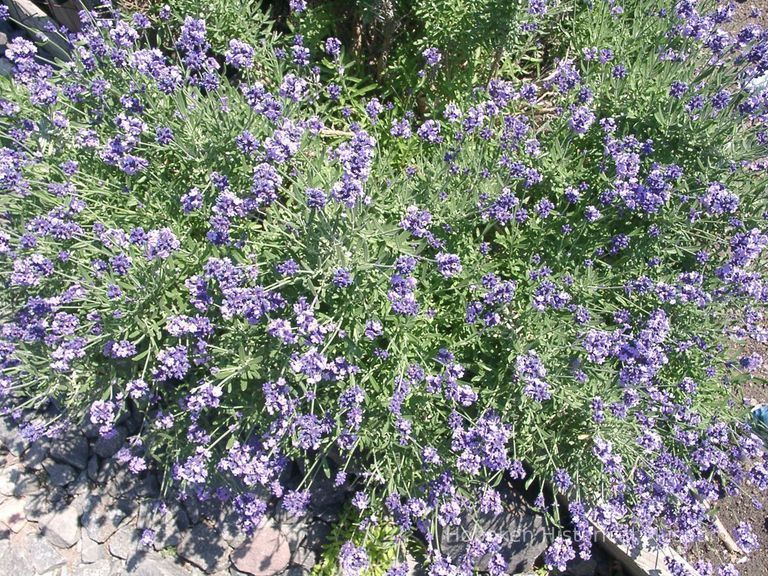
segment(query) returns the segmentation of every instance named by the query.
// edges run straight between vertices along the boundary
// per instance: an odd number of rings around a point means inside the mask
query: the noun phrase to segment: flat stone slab
[[[203,523],[199,523],[183,534],[177,547],[177,554],[209,574],[225,569],[228,563],[227,554],[230,550],[219,531]]]
[[[106,558],[91,564],[77,566],[71,574],[74,576],[108,576],[115,573],[113,570],[112,561]]]
[[[125,442],[126,438],[126,432],[124,427],[119,426],[114,429],[112,434],[107,437],[99,437],[94,444],[93,449],[94,453],[103,458],[109,458],[116,454]]]
[[[87,439],[81,433],[70,433],[52,442],[51,448],[49,453],[50,457],[56,461],[73,466],[81,470],[86,469],[89,456],[89,448]]]
[[[0,443],[4,445],[14,456],[20,456],[23,452],[26,446],[26,445],[18,432],[16,427],[13,423],[9,423],[6,418],[0,418]],[[5,68],[5,62],[11,64],[9,60],[3,57],[4,62],[0,62],[0,69]]]
[[[35,576],[35,568],[29,563],[20,550],[15,547],[8,547],[4,553],[0,554],[0,574],[6,575],[23,576]]]
[[[69,506],[60,511],[56,511],[41,518],[39,524],[40,531],[54,546],[65,549],[74,546],[80,539],[79,513],[76,508]]]
[[[286,569],[291,561],[291,553],[287,538],[269,522],[259,529],[240,547],[232,553],[231,560],[235,567],[241,572],[255,576],[272,576]]]
[[[4,525],[13,532],[17,533],[23,528],[27,521],[24,509],[24,503],[21,499],[10,498],[0,505],[0,524]]]
[[[135,527],[131,526],[126,526],[121,528],[109,539],[108,544],[109,551],[112,556],[125,560],[134,554],[137,550],[139,546],[139,539]]]
[[[75,481],[77,477],[77,474],[74,468],[66,464],[58,463],[50,463],[43,466],[48,474],[51,483],[55,486],[63,487]]]
[[[147,556],[139,561],[131,573],[134,576],[190,576],[190,573],[181,566],[170,559]]]
[[[126,500],[114,500],[110,497],[90,496],[86,501],[83,514],[81,518],[81,522],[91,539],[99,543],[104,543],[117,531],[122,523],[133,510],[133,504]]]
[[[81,550],[81,559],[82,563],[87,564],[97,563],[101,560],[106,558],[107,554],[103,546],[91,539],[84,528],[80,528],[81,536],[80,538],[81,542],[80,552]]]
[[[39,491],[39,485],[36,479],[32,474],[28,473],[19,465],[12,465],[0,470],[0,495],[19,497]]]
[[[25,549],[26,555],[30,563],[33,565],[36,572],[41,575],[48,573],[58,568],[66,565],[66,561],[52,545],[44,538],[37,536],[31,536],[27,538]]]
[[[21,459],[26,469],[31,470],[38,470],[41,466],[48,454],[49,446],[46,439],[40,439],[30,444],[28,448],[24,453]]]

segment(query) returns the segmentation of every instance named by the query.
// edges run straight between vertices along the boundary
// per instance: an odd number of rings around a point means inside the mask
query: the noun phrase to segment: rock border
[[[57,439],[42,438],[34,442],[25,441],[14,424],[0,417],[0,574],[19,576],[110,576],[128,574],[143,576],[278,576],[304,576],[319,560],[320,552],[343,503],[297,518],[272,517],[265,520],[252,536],[247,537],[240,532],[233,511],[214,498],[203,500],[193,496],[171,501],[161,499],[160,484],[156,473],[147,470],[137,477],[111,459],[119,445],[107,446],[81,432],[70,432]]]

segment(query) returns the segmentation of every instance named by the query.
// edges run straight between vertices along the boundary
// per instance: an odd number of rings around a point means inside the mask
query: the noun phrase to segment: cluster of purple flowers
[[[76,375],[88,381],[77,393],[91,424],[107,437],[130,406],[147,420],[142,437],[122,446],[115,460],[137,474],[147,469],[150,453],[165,460],[178,487],[210,498],[221,479],[238,488],[225,495],[250,533],[276,499],[287,513],[301,515],[314,504],[311,485],[283,485],[291,458],[331,465],[335,489],[355,481],[354,507],[363,529],[390,518],[404,534],[416,530],[427,542],[432,574],[468,574],[482,558],[492,575],[507,570],[499,534],[484,534],[459,558],[445,558],[434,544],[434,526],[459,526],[467,513],[499,514],[505,503],[488,479],[538,476],[568,497],[578,481],[603,498],[568,504],[575,537],[556,537],[543,557],[548,568],[562,570],[577,556],[588,559],[593,522],[622,543],[645,536],[686,545],[706,536],[708,504],[744,481],[768,488],[768,465],[755,438],[730,416],[730,371],[755,371],[762,359],[750,353],[731,358],[712,328],[722,322],[734,337],[768,341],[764,311],[768,296],[764,267],[768,233],[752,175],[763,168],[718,157],[703,168],[658,133],[619,115],[608,116],[599,92],[626,79],[617,47],[586,47],[582,60],[558,60],[546,76],[527,83],[495,78],[466,101],[447,104],[421,120],[374,97],[321,119],[318,110],[338,106],[342,72],[324,84],[301,35],[292,38],[271,78],[255,74],[269,45],[232,40],[222,55],[231,79],[220,73],[202,20],[187,17],[178,36],[179,61],[139,43],[144,20],[85,23],[71,66],[59,70],[38,60],[35,45],[16,38],[6,48],[19,92],[0,99],[0,128],[9,143],[0,150],[0,192],[8,198],[0,232],[0,275],[11,315],[0,324],[0,400],[11,415],[23,392],[66,399],[65,383]],[[688,123],[746,121],[763,131],[766,97],[736,94],[737,82],[723,87],[677,80],[657,93]],[[726,14],[701,15],[687,0],[657,20],[669,19],[669,46],[681,35],[716,59],[741,49],[750,71],[768,70],[760,35],[743,31],[733,43],[716,30]],[[341,574],[364,574],[372,561],[359,539],[340,546]],[[425,73],[434,79],[448,59],[433,47],[424,51]],[[741,524],[735,536],[746,553],[756,549],[755,535]],[[329,37],[322,47],[339,68],[342,42]],[[669,50],[652,56],[682,66],[692,56]],[[531,1],[528,16],[545,15],[547,2]],[[30,438],[53,432],[32,423],[24,429]],[[367,447],[376,450],[376,469],[366,467]],[[558,441],[558,450],[548,451],[543,430]],[[604,7],[620,25],[620,6]],[[295,14],[306,10],[306,2],[291,2]],[[537,99],[557,107],[554,118]],[[106,384],[103,366],[116,376]]]

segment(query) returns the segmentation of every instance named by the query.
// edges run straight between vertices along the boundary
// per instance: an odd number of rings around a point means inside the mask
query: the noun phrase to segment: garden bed
[[[332,522],[317,574],[406,573],[414,556],[424,558],[431,574],[466,574],[477,566],[496,574],[528,568],[541,551],[546,569],[602,570],[589,562],[593,525],[630,549],[647,540],[678,545],[700,538],[725,484],[760,484],[764,446],[746,428],[747,409],[734,399],[734,382],[758,382],[757,361],[730,345],[727,334],[758,337],[765,307],[766,175],[754,161],[766,157],[765,98],[741,89],[761,73],[765,38],[748,29],[733,43],[719,25],[729,22],[728,10],[683,2],[660,11],[655,3],[546,6],[532,1],[525,10],[481,3],[456,24],[419,2],[403,21],[423,23],[401,33],[425,38],[389,46],[376,57],[377,79],[384,83],[390,58],[417,64],[410,74],[378,90],[348,71],[366,73],[371,46],[360,46],[361,30],[383,31],[357,14],[350,46],[330,34],[335,26],[322,5],[293,0],[277,20],[251,6],[247,18],[213,2],[211,23],[170,9],[113,20],[103,11],[71,38],[73,55],[58,60],[18,37],[4,51],[14,70],[0,101],[0,315],[0,398],[29,443],[65,435],[75,452],[110,450],[115,471],[142,479],[158,466],[157,496],[179,495],[191,525],[174,545],[180,555],[210,573],[257,560],[268,544],[241,550],[216,529],[225,511],[237,516],[243,533],[274,540],[284,570],[292,559],[277,533],[265,534],[264,521],[292,516]],[[535,541],[540,548],[519,566],[502,529],[484,529],[452,549],[442,538],[479,514],[505,526],[510,515],[558,529]],[[89,475],[88,464],[66,452],[43,467],[51,480],[64,486]],[[466,33],[502,26],[504,44],[481,43],[469,58]],[[728,525],[744,502],[724,500],[723,519]],[[220,502],[209,518],[190,502]],[[133,518],[134,505],[125,498],[114,513]],[[533,491],[526,500],[506,489],[511,482]],[[73,516],[88,531],[92,509]],[[411,81],[401,100],[382,101],[402,89],[401,81]],[[674,573],[688,568],[660,557]],[[91,442],[74,432],[82,421]]]

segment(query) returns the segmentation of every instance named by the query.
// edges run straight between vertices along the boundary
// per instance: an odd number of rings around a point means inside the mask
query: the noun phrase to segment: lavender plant
[[[730,12],[685,1],[660,10],[638,1],[633,10],[602,2],[569,13],[562,27],[570,45],[538,75],[538,63],[526,78],[496,79],[467,97],[421,118],[371,103],[339,110],[328,90],[342,79],[321,80],[299,38],[286,51],[270,38],[250,44],[234,38],[218,60],[210,50],[204,21],[187,16],[174,38],[175,54],[164,53],[143,41],[149,20],[85,15],[84,31],[71,38],[74,60],[53,66],[35,57],[35,45],[16,38],[5,53],[15,67],[0,99],[0,276],[3,284],[0,356],[2,404],[31,441],[84,420],[109,437],[123,417],[141,418],[141,431],[119,450],[116,460],[138,475],[155,461],[168,471],[166,487],[228,502],[250,533],[273,504],[292,514],[304,514],[318,481],[350,491],[356,536],[338,547],[340,573],[363,574],[377,553],[367,545],[384,537],[398,548],[385,554],[389,574],[404,574],[405,542],[414,535],[424,540],[432,574],[468,574],[482,557],[493,575],[506,572],[500,535],[485,533],[461,558],[447,558],[435,544],[436,535],[474,512],[499,515],[505,507],[498,485],[510,479],[535,481],[542,493],[535,505],[559,523],[552,495],[566,496],[576,538],[557,537],[544,557],[547,567],[563,569],[577,555],[589,558],[593,520],[615,539],[631,545],[643,537],[684,546],[705,537],[711,503],[747,483],[768,486],[763,446],[747,427],[737,383],[758,361],[735,354],[730,338],[765,340],[765,96],[746,91],[748,81],[768,70],[765,34],[751,26],[732,37],[718,28]],[[284,472],[292,461],[302,464],[304,481],[286,485]],[[340,56],[338,41],[324,43],[331,61]],[[45,411],[52,403],[66,408],[65,419]],[[439,51],[425,56],[439,66]]]

